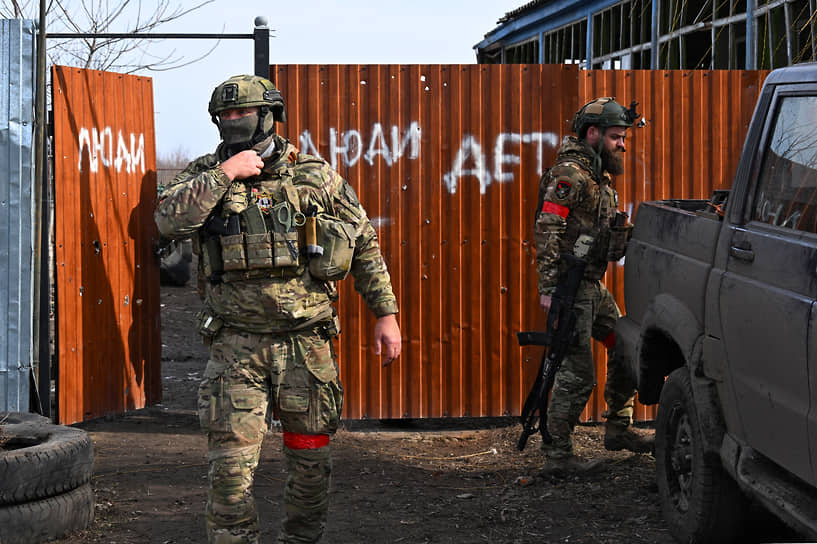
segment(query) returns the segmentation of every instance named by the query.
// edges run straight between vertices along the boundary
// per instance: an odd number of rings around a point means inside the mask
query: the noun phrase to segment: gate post
[[[253,35],[254,43],[254,69],[255,75],[270,79],[269,46],[269,30],[267,18],[263,16],[257,16],[254,21],[255,26]]]

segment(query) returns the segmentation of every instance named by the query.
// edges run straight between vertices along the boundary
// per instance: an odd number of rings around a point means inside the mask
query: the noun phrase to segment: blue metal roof
[[[477,49],[485,49],[497,44],[510,44],[536,37],[541,33],[552,30],[587,17],[593,13],[616,4],[621,0],[596,0],[586,1],[564,0],[533,0],[512,11],[505,14],[498,22],[498,26],[486,34],[484,39],[472,48]]]

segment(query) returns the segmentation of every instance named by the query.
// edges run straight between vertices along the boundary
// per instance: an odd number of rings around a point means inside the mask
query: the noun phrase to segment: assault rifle
[[[547,420],[548,398],[554,383],[555,376],[569,348],[575,341],[576,314],[573,308],[576,294],[586,266],[586,260],[570,254],[562,254],[560,259],[568,265],[566,272],[562,274],[552,297],[552,303],[548,312],[546,332],[526,331],[517,333],[519,346],[538,345],[545,346],[536,380],[524,404],[520,418],[523,426],[523,430],[517,445],[519,451],[523,450],[529,437],[538,430],[545,444],[549,444],[553,441],[547,429]]]

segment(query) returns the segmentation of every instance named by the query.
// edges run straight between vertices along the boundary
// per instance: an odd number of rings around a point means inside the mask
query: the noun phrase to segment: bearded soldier
[[[199,263],[200,288],[206,309],[198,315],[199,329],[210,347],[210,355],[199,391],[198,405],[201,424],[208,436],[209,490],[206,513],[209,543],[259,542],[259,527],[252,489],[269,407],[281,422],[288,477],[285,488],[285,518],[278,537],[278,543],[315,543],[322,537],[327,513],[330,470],[330,437],[337,429],[342,409],[343,395],[332,340],[340,331],[332,303],[338,298],[335,283],[351,272],[355,287],[377,319],[374,332],[375,354],[383,353],[384,367],[401,354],[401,338],[396,316],[398,308],[375,231],[351,186],[322,159],[302,153],[274,131],[275,121],[285,122],[284,98],[270,81],[260,77],[244,75],[231,78],[214,88],[208,109],[222,140],[215,152],[193,160],[163,193],[155,214],[160,233],[170,239],[192,236]]]
[[[574,454],[572,439],[573,430],[595,385],[595,377],[590,338],[600,341],[608,350],[607,376],[605,395],[607,406],[604,444],[607,449],[647,452],[652,449],[651,440],[631,428],[635,385],[628,371],[615,356],[614,324],[621,314],[612,296],[601,282],[609,262],[621,259],[633,225],[627,223],[625,214],[617,213],[618,197],[612,185],[612,176],[622,174],[626,131],[639,116],[635,111],[635,102],[627,110],[612,98],[602,97],[585,104],[574,116],[572,129],[576,136],[567,136],[559,149],[556,164],[540,179],[540,196],[535,225],[536,258],[541,306],[546,313],[553,303],[552,296],[566,267],[559,255],[569,253],[586,260],[585,270],[573,306],[576,316],[576,342],[569,348],[554,381],[548,413],[547,429],[553,442],[542,445],[546,456],[544,471],[585,470],[597,466],[598,460],[584,461]]]

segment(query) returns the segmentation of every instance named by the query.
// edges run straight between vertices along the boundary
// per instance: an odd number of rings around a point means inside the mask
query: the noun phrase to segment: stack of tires
[[[35,543],[48,541],[88,527],[93,520],[95,503],[90,481],[93,468],[93,450],[89,436],[81,429],[52,424],[47,418],[33,414],[13,412],[0,412],[0,544]]]

